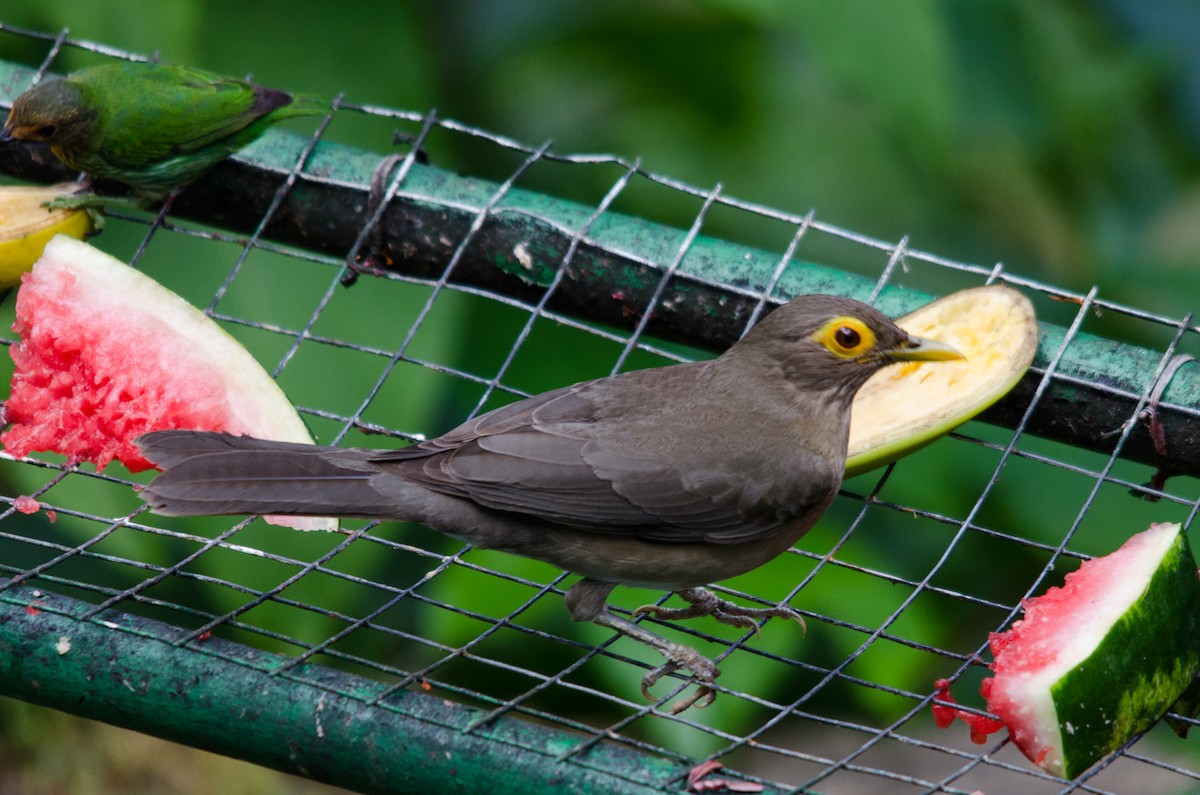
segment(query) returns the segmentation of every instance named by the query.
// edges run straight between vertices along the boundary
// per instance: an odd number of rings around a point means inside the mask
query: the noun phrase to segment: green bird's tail
[[[329,99],[313,95],[301,94],[291,95],[291,102],[276,109],[269,114],[271,122],[302,116],[322,115],[331,111],[331,103]]]

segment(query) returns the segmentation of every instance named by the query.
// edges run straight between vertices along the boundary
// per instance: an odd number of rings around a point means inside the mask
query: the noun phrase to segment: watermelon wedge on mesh
[[[12,456],[23,457],[34,451],[57,452],[74,462],[91,461],[101,471],[115,458],[133,473],[152,467],[132,442],[144,432],[163,429],[221,430],[277,440],[311,443],[313,439],[289,400],[245,348],[200,311],[149,277],[85,243],[61,235],[53,238],[18,290],[14,328],[21,339],[10,348],[15,367],[4,416],[9,426],[0,436],[0,443]],[[333,520],[286,518],[285,524],[302,529],[333,529]]]
[[[1200,577],[1186,535],[1179,524],[1154,524],[1111,554],[1085,562],[1059,586],[1023,603],[1025,614],[1009,630],[989,635],[994,676],[981,682],[981,693],[999,722],[943,705],[935,705],[934,718],[944,728],[957,716],[971,725],[973,741],[984,742],[986,734],[1006,726],[1014,743],[1029,760],[1051,774],[1073,778],[1159,720],[1192,683],[1200,669]],[[938,680],[938,696],[949,702],[946,680]]]

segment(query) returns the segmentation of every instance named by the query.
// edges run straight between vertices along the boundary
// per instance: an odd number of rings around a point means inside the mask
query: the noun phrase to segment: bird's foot
[[[45,207],[50,210],[86,210],[94,228],[89,236],[93,236],[103,231],[105,224],[105,210],[114,208],[134,210],[146,209],[146,201],[136,196],[114,196],[98,194],[87,190],[67,196],[61,196],[44,203]]]
[[[663,677],[682,669],[690,672],[696,684],[696,690],[673,704],[670,708],[671,714],[678,714],[694,705],[700,708],[708,707],[716,698],[715,681],[720,672],[714,661],[701,655],[693,648],[679,644],[668,643],[666,647],[658,647],[667,658],[667,662],[647,673],[642,679],[641,688],[644,697],[648,700],[656,700],[649,690]]]
[[[667,659],[664,664],[648,672],[642,679],[641,687],[643,695],[649,700],[655,700],[648,691],[663,677],[680,670],[690,671],[697,686],[695,691],[671,706],[670,711],[676,714],[694,705],[705,707],[715,699],[715,679],[720,673],[715,662],[701,655],[694,649],[668,640],[635,623],[614,614],[607,606],[606,599],[616,583],[600,581],[586,578],[579,581],[566,592],[565,601],[573,619],[577,621],[592,621],[654,648]]]
[[[104,197],[88,193],[79,193],[69,196],[62,196],[41,204],[50,211],[59,210],[74,210],[81,209],[85,211],[89,217],[91,224],[91,230],[87,236],[92,237],[102,232],[105,226],[105,216],[103,210],[105,202]]]
[[[65,196],[61,196],[44,203],[44,206],[51,210],[69,210],[82,209],[91,210],[103,207],[114,202],[114,197],[110,197],[88,192],[83,192]]]
[[[758,620],[773,617],[796,620],[806,632],[806,625],[802,616],[789,608],[782,606],[763,608],[747,608],[719,598],[712,592],[705,588],[690,588],[676,593],[681,598],[690,603],[688,608],[667,608],[655,605],[645,605],[634,610],[634,615],[649,614],[661,619],[674,620],[706,616],[711,616],[720,623],[759,631]]]

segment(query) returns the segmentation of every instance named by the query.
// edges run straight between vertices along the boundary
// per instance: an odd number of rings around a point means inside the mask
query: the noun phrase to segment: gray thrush
[[[667,662],[644,676],[643,694],[666,673],[688,669],[699,687],[674,710],[714,699],[717,666],[690,647],[671,642],[611,612],[605,600],[617,584],[674,591],[691,605],[685,609],[641,608],[672,620],[707,614],[724,623],[757,628],[754,618],[799,616],[785,607],[750,609],[719,599],[701,586],[748,572],[780,554],[807,532],[832,502],[842,481],[853,397],[870,375],[894,362],[961,359],[949,346],[907,334],[879,311],[854,299],[808,294],[773,310],[719,358],[619,374],[550,391],[478,416],[441,437],[394,450],[342,448],[268,441],[219,433],[173,430],[148,433],[136,440],[146,457],[165,470],[140,495],[158,513],[168,515],[277,514],[360,517],[417,521],[471,544],[545,561],[583,576],[565,594],[572,619],[590,620],[655,647]]]

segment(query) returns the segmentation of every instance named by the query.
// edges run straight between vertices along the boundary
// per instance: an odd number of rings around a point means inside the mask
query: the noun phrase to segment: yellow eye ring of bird
[[[873,349],[876,341],[874,333],[865,322],[853,316],[846,315],[833,318],[825,323],[810,337],[838,357],[851,359],[860,357]]]

